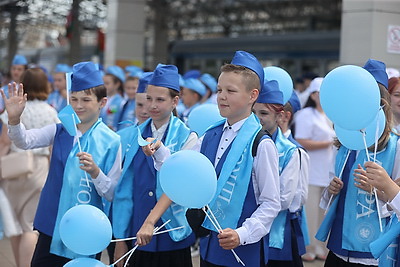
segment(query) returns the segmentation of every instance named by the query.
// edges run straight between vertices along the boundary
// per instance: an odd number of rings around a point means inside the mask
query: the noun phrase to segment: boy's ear
[[[102,108],[106,105],[107,101],[107,97],[103,97],[100,101],[100,108]]]
[[[292,115],[293,114],[289,111],[284,111],[283,114],[283,118],[288,121],[289,121]]]
[[[179,100],[179,96],[175,96],[172,101],[173,101],[173,107],[176,108],[177,104],[178,106]]]
[[[251,102],[254,103],[257,99],[259,95],[259,89],[255,88],[251,90],[250,97]]]

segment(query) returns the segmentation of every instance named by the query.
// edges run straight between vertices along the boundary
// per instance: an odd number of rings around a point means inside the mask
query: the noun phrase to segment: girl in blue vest
[[[367,156],[365,150],[356,151],[348,149],[337,142],[338,148],[334,165],[334,176],[324,193],[321,200],[321,208],[330,208],[316,236],[320,240],[325,240],[330,232],[328,244],[329,253],[324,266],[352,266],[356,264],[359,266],[378,266],[378,261],[374,259],[370,251],[369,244],[380,236],[380,224],[377,212],[377,208],[382,212],[384,202],[376,202],[370,187],[365,185],[360,180],[353,177],[355,170],[362,167],[367,160]],[[388,102],[389,97],[386,88],[380,86],[381,104],[383,106],[386,118],[386,123],[384,131],[378,142],[377,147],[376,161],[393,177],[400,177],[399,164],[399,156],[397,152],[398,144],[398,136],[392,133],[393,124],[391,111]],[[387,83],[387,76],[383,67],[381,70],[375,69],[373,75],[378,82],[383,80],[379,80],[380,74],[385,74]],[[374,156],[374,144],[368,151],[371,160]],[[326,206],[331,195],[336,196],[330,207]],[[385,219],[382,219],[382,224],[385,225]]]
[[[125,74],[123,70],[118,66],[111,66],[106,69],[106,72],[103,78],[104,82],[104,86],[106,87],[107,91],[107,96],[108,100],[105,106],[101,111],[100,115],[103,120],[103,122],[113,130],[117,130],[118,122],[119,117],[117,116],[122,106],[123,99],[122,95],[123,91],[123,85],[125,81]]]
[[[288,101],[284,106],[284,112],[282,118],[279,122],[279,126],[284,136],[295,145],[298,149],[300,160],[299,181],[294,198],[289,208],[293,215],[291,220],[297,221],[300,225],[302,235],[297,235],[297,243],[300,255],[304,254],[306,250],[305,247],[310,244],[308,227],[305,209],[305,204],[308,198],[309,171],[310,161],[309,155],[303,146],[302,146],[295,140],[289,127],[292,123],[294,114],[301,109],[300,101],[295,91],[293,91],[292,95]],[[295,226],[298,223],[294,222]]]
[[[278,81],[269,81],[264,84],[264,87],[255,104],[253,110],[259,119],[263,129],[270,133],[277,148],[279,157],[280,193],[281,210],[277,217],[274,221],[271,228],[269,239],[264,238],[264,254],[268,254],[269,260],[267,266],[303,266],[297,246],[296,235],[302,235],[301,230],[296,234],[295,229],[300,230],[300,226],[297,221],[297,228],[292,224],[290,206],[294,198],[299,181],[299,174],[300,166],[299,153],[294,144],[284,137],[278,125],[278,121],[281,119],[283,111],[283,93],[279,90]]]
[[[231,63],[223,66],[218,82],[218,102],[221,115],[226,118],[210,128],[192,149],[203,153],[214,164],[218,178],[216,195],[209,205],[215,215],[223,230],[219,233],[206,217],[202,226],[210,230],[210,234],[200,239],[201,266],[243,266],[236,259],[231,251],[232,248],[246,266],[257,266],[264,265],[264,257],[261,257],[262,245],[261,239],[268,234],[274,219],[280,210],[279,191],[279,169],[277,152],[272,140],[266,134],[258,144],[256,154],[253,158],[252,149],[254,140],[261,129],[258,119],[252,112],[252,107],[258,96],[264,80],[264,73],[261,65],[254,56],[244,51],[237,51]],[[169,151],[162,145],[147,145],[146,150],[160,165],[169,155]],[[150,219],[159,218],[171,201],[165,196],[149,215]],[[148,243],[152,236],[153,227],[145,227],[137,234],[139,245]]]
[[[139,130],[143,138],[156,138],[164,143],[171,153],[193,146],[197,140],[197,135],[189,130],[180,119],[172,115],[172,113],[179,101],[179,78],[176,66],[160,64],[155,70],[148,84],[146,92],[147,96],[147,105],[150,116],[148,120],[136,127],[129,127],[119,132],[121,136],[124,154],[124,163],[122,177],[117,189],[113,207],[113,222],[114,234],[116,238],[134,237],[142,225],[160,226],[169,219],[172,219],[165,227],[172,228],[184,225],[185,228],[155,237],[150,243],[137,249],[129,262],[135,266],[192,266],[190,247],[195,239],[185,217],[185,209],[179,205],[173,204],[164,214],[161,219],[151,221],[146,219],[150,212],[155,206],[163,193],[158,180],[158,173],[154,166],[153,158],[146,156],[137,143]],[[125,242],[117,242],[115,259],[123,255],[128,250]]]
[[[68,209],[79,204],[90,204],[102,209],[102,196],[111,202],[114,194],[114,190],[121,173],[121,149],[119,136],[109,129],[99,118],[100,111],[107,101],[106,94],[101,75],[93,63],[89,62],[84,62],[73,65],[73,70],[71,100],[71,105],[81,121],[77,126],[77,136],[71,136],[62,124],[52,124],[39,129],[26,130],[20,119],[21,114],[24,109],[27,96],[24,92],[21,83],[18,90],[15,83],[9,91],[10,97],[5,102],[9,118],[9,136],[20,149],[29,149],[53,145],[49,174],[41,194],[34,222],[34,229],[39,230],[39,236],[31,266],[35,267],[44,266],[63,266],[71,259],[82,257],[66,248],[60,238],[59,228],[60,220]],[[82,152],[80,152],[77,142],[79,137]],[[89,180],[89,185],[87,184],[85,174]],[[5,97],[4,91],[0,93]]]

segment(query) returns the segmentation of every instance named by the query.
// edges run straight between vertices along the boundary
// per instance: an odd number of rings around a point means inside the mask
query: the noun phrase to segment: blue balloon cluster
[[[283,102],[285,105],[290,98],[292,94],[293,90],[293,82],[288,72],[281,68],[273,66],[269,66],[271,67],[265,67],[264,70],[264,79],[269,81],[274,80],[278,81],[279,89],[282,91],[283,95]]]
[[[189,208],[201,208],[207,205],[212,199],[216,191],[217,183],[217,179],[214,167],[207,157],[198,152],[190,150],[182,150],[171,155],[164,163],[160,170],[159,176],[161,186],[166,195],[174,202],[182,206]]]
[[[94,255],[104,250],[110,243],[112,235],[112,229],[111,224],[107,216],[99,209],[91,205],[78,205],[71,208],[65,213],[60,222],[60,236],[65,246],[75,253],[82,255]]]
[[[344,65],[336,68],[329,72],[324,79],[321,85],[320,92],[320,100],[322,108],[331,121],[336,125],[344,129],[351,130],[361,130],[368,126],[373,121],[377,114],[380,107],[380,92],[376,81],[372,75],[366,70],[358,66],[350,65]]]
[[[215,104],[203,104],[194,108],[190,113],[188,117],[188,125],[190,129],[198,134],[198,136],[202,136],[208,128],[217,122],[223,119],[219,112],[218,106]]]

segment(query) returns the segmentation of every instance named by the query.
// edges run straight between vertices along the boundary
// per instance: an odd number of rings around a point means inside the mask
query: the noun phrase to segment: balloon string
[[[376,190],[376,188],[373,188],[372,192],[369,193],[372,197],[372,193],[374,194],[374,196],[376,204],[377,212],[379,221],[380,231],[383,232],[383,229],[381,216],[379,206],[379,202]],[[362,130],[361,130],[363,138],[365,149],[367,157],[367,161],[371,161],[370,160],[369,154],[366,142],[366,134],[364,129]],[[369,203],[369,207],[371,210],[371,204],[373,203]],[[374,155],[374,159],[375,161],[375,157]]]
[[[347,151],[346,158],[345,157],[345,162],[342,167],[338,178],[341,179],[342,179],[342,175],[346,164],[349,156],[350,155],[350,151]],[[324,215],[326,215],[330,207],[330,205],[334,196],[333,193],[330,197],[329,201],[328,202],[327,207],[325,211]]]
[[[82,152],[82,149],[79,137],[77,136],[76,135],[78,147],[80,152]],[[88,176],[86,171],[84,171],[85,176],[88,189],[89,188],[90,188]],[[75,132],[77,132],[77,130],[75,118],[74,114],[70,115],[72,116],[73,122],[75,128]]]
[[[179,227],[178,227],[162,231],[154,233],[154,235],[157,235],[165,233],[176,230],[180,229],[185,228],[185,226],[181,226]],[[125,241],[134,240],[138,238],[136,237],[129,237],[131,238],[117,239],[112,240],[109,242],[116,242]]]
[[[207,212],[204,207],[202,209],[205,213],[208,218],[211,222],[218,232],[222,233],[222,228],[219,223],[214,214],[208,205],[206,205],[207,209]],[[238,263],[242,264],[242,266],[245,266],[244,262],[243,262],[233,249],[231,249],[231,251],[233,254]],[[208,211],[210,211],[210,213],[213,219],[212,220],[209,214],[208,216]]]
[[[129,261],[129,260],[133,253],[137,248],[140,245],[136,245],[136,246],[126,253],[119,259],[110,265],[108,266],[114,266],[124,258],[127,256],[128,256],[127,260],[124,266],[125,267]],[[153,235],[157,234],[158,230],[162,228],[172,220],[169,220],[165,222],[165,223],[158,227],[155,227],[153,231]],[[123,240],[119,240],[117,241],[121,241]]]

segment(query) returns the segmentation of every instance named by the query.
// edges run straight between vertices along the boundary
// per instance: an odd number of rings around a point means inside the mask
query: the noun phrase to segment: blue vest
[[[110,104],[109,104],[107,110],[105,107],[101,109],[100,116],[105,124],[108,126],[113,128],[114,130],[117,129],[117,124],[116,122],[118,118],[117,115],[119,111],[121,108],[121,103],[123,100],[122,96],[117,93],[111,100]]]
[[[132,125],[135,123],[135,99],[128,99],[124,104],[116,117],[117,121],[116,122],[117,126],[117,130],[120,130]]]
[[[309,233],[308,229],[307,220],[304,207],[302,207],[302,208],[299,215],[297,211],[291,214],[291,215],[296,236],[299,253],[301,255],[305,254],[307,249],[304,247],[310,243],[308,233]],[[304,147],[295,140],[292,134],[292,132],[288,137],[287,139],[293,143],[298,148],[302,149],[306,151]],[[300,157],[300,162],[302,162],[302,160]],[[301,158],[301,152],[299,155],[300,155]]]
[[[47,102],[49,104],[59,112],[59,111],[67,105],[67,99],[63,97],[59,91],[58,90],[54,90],[48,97]]]
[[[51,159],[51,163],[46,182],[42,190],[34,222],[34,228],[43,233],[52,237],[58,212],[59,201],[63,180],[64,167],[69,154],[73,146],[73,136],[70,136],[61,124],[56,124],[57,128],[54,140]]]
[[[219,244],[217,233],[213,231],[211,231],[209,236],[200,239],[200,250],[202,259],[208,262],[219,265],[228,266],[243,266],[238,263],[230,250],[224,250]],[[223,131],[223,125],[213,128],[206,132],[202,144],[200,152],[206,156],[213,163],[215,162],[216,154]],[[256,243],[235,248],[237,254],[247,266],[259,266],[260,262],[261,241]],[[238,226],[242,225],[246,218],[250,217],[257,207],[252,180],[250,179],[248,190],[243,207],[242,213],[238,222]],[[219,161],[216,167],[216,173],[218,178],[227,155],[231,148],[231,144],[224,153],[222,157]]]
[[[293,214],[288,211],[290,210],[284,210],[279,213],[277,217],[274,221],[271,227],[269,239],[268,243],[264,238],[264,249],[269,246],[269,259],[271,260],[288,261],[293,259],[292,250],[292,242],[291,238],[292,226],[291,222],[292,218],[298,224],[296,213]],[[280,128],[277,129],[272,136],[272,139],[276,145],[279,155],[279,159],[280,175],[287,165],[296,149],[296,145],[291,142],[286,138],[282,135]],[[297,236],[302,237],[301,231],[299,232],[295,232]],[[279,242],[281,246],[275,247]],[[293,225],[293,231],[295,228]],[[264,256],[266,254],[264,250]],[[270,245],[274,244],[274,246]]]
[[[135,177],[134,181],[133,198],[134,203],[139,203],[134,206],[133,213],[132,228],[131,233],[133,237],[137,233],[150,212],[157,203],[156,192],[157,171],[155,170],[152,157],[148,157],[143,153],[142,149],[139,149],[136,154],[129,168],[133,168]],[[177,250],[188,247],[194,243],[195,239],[193,232],[186,238],[178,242],[173,241],[169,235],[170,234],[162,234],[154,236],[148,245],[137,248],[140,250],[154,252]],[[142,134],[144,138],[152,135],[150,123],[144,130]],[[160,219],[154,226],[161,226],[164,222]],[[162,142],[164,142],[168,131],[167,129]]]

